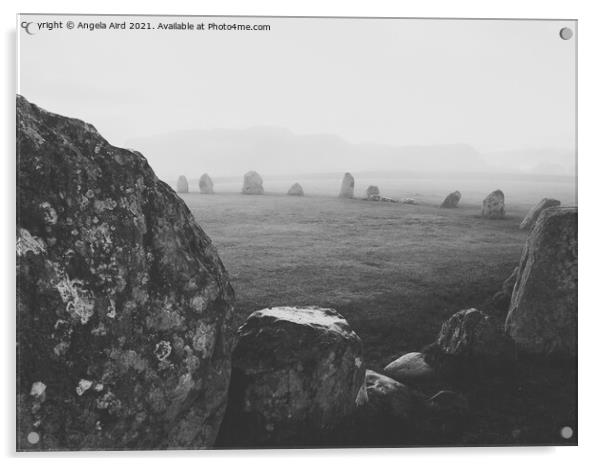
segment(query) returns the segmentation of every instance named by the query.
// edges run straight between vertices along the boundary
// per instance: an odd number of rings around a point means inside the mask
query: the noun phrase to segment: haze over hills
[[[575,161],[570,152],[556,150],[512,151],[482,154],[468,144],[429,145],[421,146],[397,146],[373,143],[352,144],[333,134],[297,134],[285,128],[264,126],[239,129],[187,130],[127,140],[126,146],[143,153],[159,176],[172,178],[184,173],[189,174],[208,172],[215,176],[231,176],[254,170],[266,175],[327,173],[349,171],[451,173],[505,173],[522,172],[542,174],[570,175]]]

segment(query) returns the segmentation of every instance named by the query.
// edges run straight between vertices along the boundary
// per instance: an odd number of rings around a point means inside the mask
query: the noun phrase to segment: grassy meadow
[[[525,184],[515,190],[522,194],[521,198],[507,194],[507,219],[489,220],[480,217],[480,200],[499,184],[491,184],[491,189],[473,186],[465,193],[458,209],[440,209],[438,205],[448,189],[432,190],[435,180],[417,180],[408,192],[387,187],[393,180],[365,180],[364,184],[378,182],[382,194],[398,198],[412,195],[421,205],[413,205],[336,198],[338,183],[321,179],[302,182],[307,196],[299,198],[285,195],[290,180],[276,180],[266,185],[266,194],[262,196],[246,196],[236,193],[234,185],[215,183],[216,195],[203,195],[193,192],[181,195],[203,228],[213,240],[230,275],[236,294],[238,315],[241,321],[254,310],[277,305],[314,305],[334,308],[345,316],[364,342],[366,358],[370,368],[379,369],[404,352],[417,350],[434,339],[443,320],[455,312],[468,307],[481,307],[500,288],[503,281],[518,263],[527,234],[517,228],[531,204],[543,196],[569,197],[572,191],[534,193],[538,183]],[[356,196],[363,191],[362,183],[356,182]],[[426,189],[418,191],[422,181]],[[545,182],[541,188],[551,191]]]

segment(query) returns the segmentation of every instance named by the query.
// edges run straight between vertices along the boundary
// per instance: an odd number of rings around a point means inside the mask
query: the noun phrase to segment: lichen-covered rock
[[[432,382],[436,377],[435,370],[431,367],[425,359],[425,354],[418,352],[411,352],[403,355],[386,366],[383,371],[385,375],[399,382],[411,385],[418,385],[427,382]]]
[[[184,175],[182,175],[178,178],[176,187],[178,193],[188,193],[189,191],[189,187],[187,179]]]
[[[519,229],[524,230],[530,230],[535,224],[539,216],[544,209],[551,207],[556,207],[561,204],[559,200],[548,198],[544,198],[531,208],[519,226]]]
[[[496,190],[492,192],[483,200],[481,213],[483,217],[493,219],[500,219],[505,217],[505,198],[504,193],[500,190]]]
[[[367,200],[376,201],[380,201],[381,199],[379,188],[376,186],[372,185],[367,188],[366,193],[366,198]]]
[[[244,176],[243,183],[242,194],[259,195],[264,194],[263,182],[262,178],[257,172],[253,171],[248,171]]]
[[[459,191],[455,191],[451,193],[444,199],[444,200],[440,207],[443,208],[457,208],[460,200],[461,198],[461,194]]]
[[[141,154],[111,146],[90,124],[47,112],[18,96],[17,101],[17,285],[17,415],[18,421],[17,448],[50,450],[188,448],[211,447],[219,427],[227,397],[232,339],[233,293],[223,266],[211,241],[199,227],[187,207],[167,184],[159,181]]]
[[[354,180],[353,176],[349,173],[345,173],[342,181],[339,196],[341,198],[354,198]]]
[[[213,183],[212,179],[210,177],[207,173],[205,173],[200,177],[198,185],[200,193],[203,194],[214,194]]]
[[[304,192],[302,186],[298,183],[294,183],[290,188],[287,193],[288,195],[293,196],[304,196]]]
[[[437,345],[446,355],[469,360],[474,359],[488,360],[505,359],[512,357],[512,346],[510,341],[493,319],[483,312],[473,308],[457,312],[443,323],[437,341]]]
[[[573,357],[577,352],[577,293],[578,287],[577,226],[577,208],[552,207],[543,210],[528,238],[524,247],[506,321],[506,330],[520,349],[531,353],[548,355],[552,354]]]
[[[365,370],[362,358],[362,345],[358,336],[353,332],[344,318],[334,310],[311,307],[278,307],[253,312],[238,332],[238,340],[233,355],[233,369],[228,410],[220,436],[220,446],[305,446],[319,443],[341,424],[354,410],[364,382]]]

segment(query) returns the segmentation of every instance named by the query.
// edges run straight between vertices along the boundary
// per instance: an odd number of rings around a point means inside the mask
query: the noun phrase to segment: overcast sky
[[[301,134],[326,133],[338,135],[350,142],[372,142],[407,145],[422,144],[468,143],[481,151],[547,147],[571,150],[575,141],[575,38],[564,42],[558,35],[563,26],[576,27],[570,21],[511,21],[224,18],[182,18],[191,22],[270,24],[270,32],[152,31],[67,30],[39,31],[33,26],[33,36],[19,29],[20,63],[19,93],[45,109],[90,121],[112,144],[121,145],[132,138],[184,129],[241,128],[263,125],[284,127]],[[63,17],[25,16],[20,21],[131,21],[174,22],[179,18]]]

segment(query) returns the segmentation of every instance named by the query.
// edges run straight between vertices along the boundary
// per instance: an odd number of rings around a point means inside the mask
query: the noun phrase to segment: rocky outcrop
[[[200,177],[198,185],[200,193],[203,194],[214,194],[213,183],[212,179],[210,177],[207,173],[205,173]]]
[[[189,187],[187,179],[185,176],[182,175],[178,178],[177,183],[177,192],[180,193],[188,193],[189,191]]]
[[[18,96],[17,101],[17,206],[17,391],[17,449],[65,450],[102,449],[206,448],[212,446],[223,415],[229,381],[232,340],[233,293],[224,268],[211,241],[195,221],[189,210],[169,186],[157,179],[142,154],[112,146],[90,124],[47,112]]]
[[[242,194],[259,195],[264,194],[263,182],[262,178],[257,172],[253,171],[248,171],[244,176],[243,183]]]
[[[548,198],[543,198],[540,202],[533,206],[523,220],[519,226],[519,229],[524,230],[530,230],[535,224],[539,216],[544,209],[551,207],[556,207],[560,205],[560,201],[554,199]]]
[[[436,374],[433,368],[427,362],[423,353],[417,352],[411,352],[404,355],[387,365],[384,369],[384,374],[399,382],[411,385],[418,385],[431,382],[436,379]]]
[[[367,188],[366,193],[366,198],[367,200],[376,201],[380,201],[381,199],[379,188],[376,186],[372,185]]]
[[[238,342],[233,354],[233,371],[228,410],[220,438],[220,446],[293,446],[316,445],[355,411],[359,390],[363,387],[365,371],[363,362],[361,341],[341,315],[334,310],[311,307],[279,307],[255,311],[238,331]]]
[[[492,192],[483,200],[481,213],[483,217],[493,219],[500,219],[505,217],[505,199],[504,194],[501,190],[497,190]]]
[[[490,316],[473,308],[457,312],[443,323],[437,341],[437,345],[446,355],[467,360],[485,360],[490,361],[511,358],[513,353],[511,342]]]
[[[577,284],[578,280],[577,239],[577,208],[552,207],[543,210],[526,242],[519,265],[517,277],[506,322],[506,330],[522,350],[530,353],[574,357],[577,352]]]
[[[459,191],[455,191],[451,193],[444,199],[444,200],[440,207],[443,208],[457,208],[460,200],[461,198],[461,194]]]
[[[290,188],[287,193],[288,195],[293,196],[304,196],[304,192],[302,186],[298,183],[294,183]]]
[[[354,198],[354,180],[353,176],[349,173],[345,173],[341,185],[339,196],[341,198]]]

